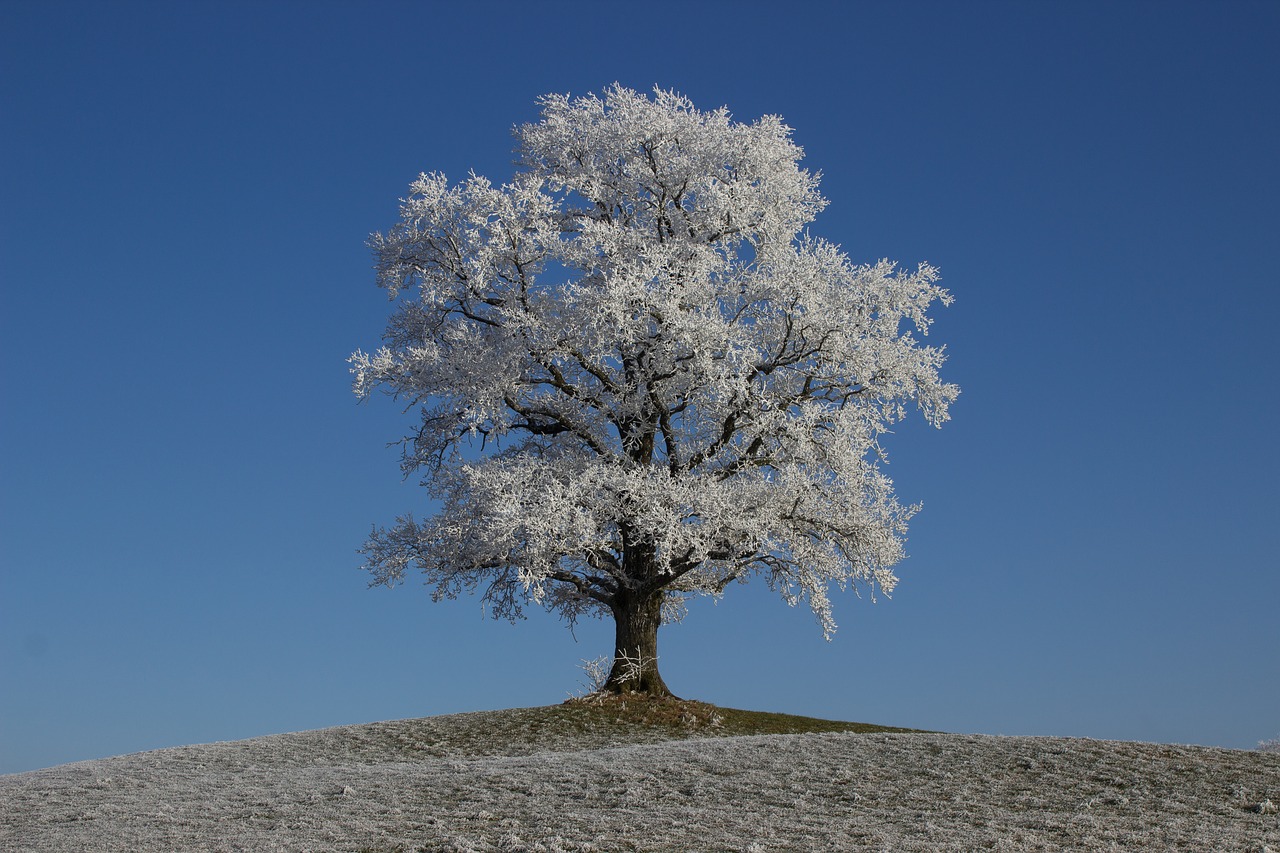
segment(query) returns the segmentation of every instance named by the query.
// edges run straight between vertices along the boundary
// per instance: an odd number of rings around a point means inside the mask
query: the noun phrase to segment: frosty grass
[[[1280,755],[1197,747],[1066,739],[925,734],[815,734],[675,739],[672,732],[639,726],[553,725],[542,708],[372,724],[149,752],[0,777],[0,851],[414,851],[1135,850],[1280,850]]]

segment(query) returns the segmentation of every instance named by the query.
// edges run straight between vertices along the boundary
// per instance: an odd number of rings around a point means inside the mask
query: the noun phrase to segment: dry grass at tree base
[[[611,851],[978,850],[1095,850],[1280,851],[1280,755],[1196,747],[1049,738],[994,737],[889,731],[881,727],[721,708],[696,702],[596,695],[552,706],[388,722],[156,751],[0,777],[0,851],[361,851],[367,853],[422,851]]]
[[[575,713],[585,710],[588,719],[604,720],[615,725],[648,727],[664,731],[673,738],[741,736],[775,734],[797,734],[827,732],[890,732],[905,733],[919,730],[862,723],[837,721],[786,714],[723,708],[703,702],[672,697],[652,697],[641,694],[618,694],[597,692],[569,699],[561,707],[565,712],[565,721],[569,722]]]

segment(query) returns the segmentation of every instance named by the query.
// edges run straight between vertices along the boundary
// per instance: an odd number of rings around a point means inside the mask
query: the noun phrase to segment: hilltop
[[[15,851],[144,850],[540,851],[1041,849],[1280,850],[1280,755],[1196,747],[1065,739],[952,735],[720,708],[700,703],[610,700],[369,724],[156,751],[0,777],[0,849]]]

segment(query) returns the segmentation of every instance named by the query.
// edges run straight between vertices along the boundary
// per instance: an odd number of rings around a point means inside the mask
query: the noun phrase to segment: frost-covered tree
[[[418,177],[393,229],[371,238],[379,285],[397,302],[379,350],[351,356],[355,392],[362,398],[379,388],[420,409],[420,421],[402,444],[405,474],[420,473],[440,509],[426,522],[404,516],[388,529],[376,529],[362,550],[375,583],[397,584],[416,566],[440,599],[479,589],[495,616],[515,619],[532,602],[568,618],[612,615],[617,637],[607,689],[669,695],[656,664],[658,626],[681,617],[690,595],[720,596],[730,584],[760,576],[789,604],[807,601],[828,637],[834,628],[828,592],[858,584],[890,593],[906,527],[916,508],[899,504],[885,474],[879,438],[912,407],[940,426],[959,390],[939,378],[942,350],[922,345],[932,301],[950,302],[932,266],[903,271],[889,261],[857,266],[836,246],[804,230],[826,203],[781,118],[735,123],[725,108],[704,113],[675,92],[656,90],[651,98],[614,84],[599,97],[544,96],[540,121],[517,129],[519,165],[512,181],[499,187],[474,174],[456,186],[436,172]]]

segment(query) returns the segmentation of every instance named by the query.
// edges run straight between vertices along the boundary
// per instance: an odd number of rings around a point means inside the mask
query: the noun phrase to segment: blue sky
[[[660,635],[663,675],[676,694],[726,705],[963,732],[1081,736],[1249,747],[1280,734],[1280,564],[1276,550],[1280,203],[1279,6],[1273,3],[721,3],[608,6],[592,3],[66,3],[18,1],[0,7],[0,603],[0,773],[151,748],[385,719],[558,702],[579,685],[578,661],[607,652],[612,627],[580,624],[575,636],[543,613],[515,626],[483,619],[475,599],[433,605],[421,585],[369,590],[355,551],[372,525],[427,506],[420,488],[400,480],[392,441],[410,426],[393,403],[352,397],[345,357],[378,341],[389,307],[374,285],[365,236],[391,225],[410,180],[423,170],[510,176],[513,125],[535,119],[539,94],[662,85],[748,121],[769,112],[786,118],[831,203],[813,227],[857,260],[936,264],[957,302],[939,313],[932,339],[949,347],[946,377],[964,389],[944,430],[906,424],[888,443],[900,498],[920,503],[893,601],[837,598],[838,636],[827,644],[808,610],[787,608],[761,585],[736,589]]]

